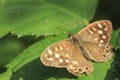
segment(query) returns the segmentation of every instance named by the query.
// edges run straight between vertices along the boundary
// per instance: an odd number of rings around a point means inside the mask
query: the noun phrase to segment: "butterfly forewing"
[[[70,62],[70,55],[73,53],[70,53],[71,47],[71,42],[70,44],[69,40],[65,40],[58,42],[50,46],[43,51],[41,55],[41,58],[40,58],[43,64],[47,66],[62,67],[60,68],[64,67],[68,66],[68,65]]]
[[[112,26],[111,22],[108,20],[100,20],[102,21],[97,21],[92,23],[79,32],[78,33],[79,37],[80,35],[80,39],[81,37],[83,41],[87,41],[93,43],[97,43],[95,44],[102,45],[103,44],[104,45],[108,43],[110,39],[111,36]]]

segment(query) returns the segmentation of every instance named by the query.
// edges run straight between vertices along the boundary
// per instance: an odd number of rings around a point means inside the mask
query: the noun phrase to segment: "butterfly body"
[[[111,21],[105,20],[100,20],[102,21],[97,21],[89,25],[79,32],[78,31],[77,35],[69,34],[69,39],[66,39],[58,42],[51,45],[43,51],[40,58],[43,64],[47,66],[49,66],[61,68],[67,68],[68,71],[73,74],[77,76],[83,74],[81,73],[86,73],[88,76],[92,71],[93,73],[93,66],[91,62],[91,61],[100,62],[105,62],[112,58],[112,48],[110,43],[109,42],[111,36],[112,26],[110,22]]]
[[[80,46],[78,47],[83,46],[81,45],[85,43],[84,42],[78,35],[74,35],[71,33],[69,34],[69,38],[71,42],[71,44],[72,42],[74,46]]]

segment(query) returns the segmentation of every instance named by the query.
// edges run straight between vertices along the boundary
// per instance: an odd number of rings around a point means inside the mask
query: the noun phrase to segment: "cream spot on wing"
[[[63,63],[63,59],[61,57],[59,60],[60,63]]]
[[[68,58],[70,56],[67,54],[64,56]]]
[[[101,44],[97,45],[101,47],[103,45]]]
[[[58,47],[55,47],[55,51],[58,52]]]
[[[55,53],[55,58],[60,58],[60,57],[59,53]]]
[[[95,33],[93,31],[89,30],[88,29],[89,33],[93,34],[91,33]]]
[[[106,39],[106,36],[104,35],[101,37],[104,39]]]
[[[70,69],[74,69],[73,65],[70,64],[69,67]]]
[[[67,59],[64,60],[66,61],[64,62],[69,63],[69,60]]]
[[[91,28],[95,31],[97,30],[95,27]]]
[[[47,57],[47,54],[44,54],[44,57]]]
[[[52,50],[48,49],[48,53],[49,55],[53,55]]]
[[[98,38],[94,38],[95,41],[98,41]]]
[[[51,57],[50,56],[49,61],[53,61],[53,58]]]
[[[97,23],[98,27],[101,28],[102,28],[102,25],[99,23]]]
[[[106,23],[104,23],[102,24],[106,26],[105,27],[104,30],[107,31],[107,27]]]
[[[60,50],[63,50],[63,47],[59,45]]]
[[[100,43],[103,43],[105,41],[101,40],[100,39]]]
[[[103,24],[104,25],[106,25],[105,21]]]
[[[73,65],[78,65],[78,62],[76,61],[72,61]]]
[[[102,30],[98,30],[98,34],[103,34],[103,31]]]
[[[107,28],[104,28],[105,31],[107,31]]]

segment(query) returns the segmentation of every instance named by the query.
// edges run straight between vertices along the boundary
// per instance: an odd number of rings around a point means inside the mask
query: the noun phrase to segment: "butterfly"
[[[65,68],[71,73],[76,76],[78,76],[84,73],[86,73],[88,75],[92,72],[93,72],[94,67],[91,62],[91,61],[98,62],[105,62],[112,58],[113,53],[112,50],[112,46],[109,41],[110,41],[112,29],[112,25],[110,21],[108,20],[100,20],[95,22],[94,22],[90,24],[86,27],[80,31],[75,35],[71,34],[69,34],[69,38],[55,43],[47,47],[41,54],[40,59],[42,63],[46,66],[48,66],[60,68]]]

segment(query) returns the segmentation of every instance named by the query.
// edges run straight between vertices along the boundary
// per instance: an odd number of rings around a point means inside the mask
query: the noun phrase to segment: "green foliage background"
[[[120,35],[119,23],[118,16],[120,12],[118,7],[120,7],[119,4],[120,1],[114,0],[114,4],[112,0],[28,0],[1,0],[0,3],[0,74],[0,80],[119,80],[120,63],[120,39],[119,35]],[[56,42],[67,38],[68,32],[72,32],[76,34],[76,33],[91,22],[100,19],[108,19],[112,21],[114,30],[112,34],[111,42],[114,48],[114,55],[113,59],[105,63],[94,63],[93,61],[94,68],[94,72],[88,76],[87,77],[84,73],[80,78],[80,76],[76,77],[66,71],[66,69],[60,69],[48,67],[43,66],[39,59],[39,57],[41,53],[45,48],[51,44]]]

